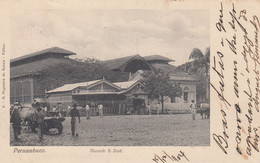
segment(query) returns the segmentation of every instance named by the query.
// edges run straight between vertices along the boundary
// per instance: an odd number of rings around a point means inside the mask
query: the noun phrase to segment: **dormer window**
[[[75,89],[74,88],[73,93],[80,93],[80,89]]]

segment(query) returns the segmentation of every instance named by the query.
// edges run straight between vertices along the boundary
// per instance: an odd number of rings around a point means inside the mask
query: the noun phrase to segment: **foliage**
[[[181,87],[178,86],[180,85],[174,85],[172,84],[170,79],[169,74],[165,73],[164,72],[159,70],[160,71],[155,72],[151,71],[144,72],[142,75],[143,78],[141,82],[145,85],[144,90],[145,91],[147,92],[150,99],[156,99],[160,101],[162,105],[162,113],[164,113],[164,101],[168,99],[170,97],[181,97],[182,91]]]
[[[111,71],[102,65],[102,62],[93,62],[89,60],[85,62],[80,62],[73,60],[69,61],[71,62],[63,63],[58,63],[54,65],[49,67],[41,72],[40,71],[41,75],[36,79],[39,80],[39,86],[40,86],[45,90],[50,90],[61,86],[65,84],[90,81],[104,78],[108,80],[113,82],[120,81],[124,81],[128,79],[128,73]]]
[[[79,62],[89,63],[92,64],[90,63],[95,63],[102,64],[102,61],[99,60],[94,58],[84,57],[82,58],[77,58],[73,59]]]
[[[193,60],[182,65],[177,67],[177,69],[181,69],[188,73],[190,75],[197,79],[198,82],[197,87],[197,99],[200,99],[208,101],[209,99],[209,75],[210,57],[210,48],[208,47],[204,55],[199,49],[195,48],[192,51],[189,57],[190,60]]]

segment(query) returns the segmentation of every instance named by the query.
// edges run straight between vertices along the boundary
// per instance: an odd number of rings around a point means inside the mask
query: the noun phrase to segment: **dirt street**
[[[196,120],[193,122],[191,114],[175,114],[173,115],[134,115],[112,116],[104,116],[104,118],[97,117],[93,117],[89,120],[86,120],[86,117],[81,117],[81,122],[79,125],[79,137],[71,136],[70,125],[70,117],[66,117],[66,119],[63,123],[64,128],[63,133],[59,136],[56,129],[52,129],[50,135],[44,135],[44,140],[40,141],[37,134],[27,130],[22,129],[22,134],[19,136],[20,140],[16,142],[14,140],[12,126],[10,130],[11,134],[10,142],[11,146],[209,146],[210,142],[210,119],[202,120],[200,115],[196,114]]]

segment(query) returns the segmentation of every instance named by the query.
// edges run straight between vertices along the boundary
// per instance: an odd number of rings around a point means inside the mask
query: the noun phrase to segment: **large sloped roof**
[[[11,59],[11,63],[14,62],[30,58],[34,57],[48,53],[59,54],[63,54],[65,56],[71,55],[75,55],[77,53],[71,52],[73,51],[66,50],[62,48],[57,47],[54,47],[50,48],[39,51],[29,54],[13,59]]]
[[[174,70],[170,72],[169,73],[170,79],[174,81],[195,81],[197,80],[186,73],[182,71]],[[142,79],[142,74],[145,72],[141,70],[139,70],[130,77],[130,80],[136,80],[134,81]]]
[[[70,59],[62,58],[48,58],[50,59],[45,59],[32,62],[26,63],[28,64],[23,64],[16,66],[11,67],[10,70],[10,77],[12,78],[20,76],[31,75],[36,74],[40,72],[48,67],[53,66],[51,65],[56,65],[60,63],[75,63],[76,61]]]
[[[76,88],[81,87],[88,86],[96,83],[102,80],[100,79],[101,80],[97,80],[86,82],[76,83],[70,84],[66,84],[62,86],[52,90],[51,90],[46,93],[51,93],[64,92],[71,91]]]
[[[147,61],[154,61],[155,60],[166,61],[170,62],[171,61],[175,61],[173,60],[168,58],[160,55],[151,55],[149,56],[144,56],[143,58]]]
[[[138,82],[136,81],[127,81],[125,82],[118,82],[112,83],[115,85],[121,88],[122,89],[127,89],[132,86],[136,83]]]
[[[102,62],[106,65],[105,66],[112,70],[114,69],[118,69],[129,61],[133,59],[141,59],[142,57],[138,55],[133,55],[125,57],[124,57],[108,60]]]
[[[138,54],[136,55],[135,55],[124,57],[114,59],[103,61],[104,64],[108,69],[113,70],[122,70],[122,68],[124,72],[124,69],[128,63],[134,60],[139,60],[144,62],[150,69],[155,69],[148,63],[147,63],[145,59]]]
[[[120,82],[110,83],[109,81],[100,79],[98,80],[91,81],[85,82],[69,84],[66,84],[62,86],[52,90],[51,90],[46,93],[53,93],[66,92],[71,91],[79,87],[91,87],[101,82],[107,82],[109,84],[114,85],[114,87],[122,91],[129,89],[137,83],[139,82],[137,81],[132,81]],[[89,93],[92,94],[94,93]],[[98,93],[100,93],[99,91]],[[107,91],[106,93],[108,93]],[[113,93],[115,93],[114,91]]]
[[[135,55],[124,57],[114,59],[103,61],[104,65],[110,69],[111,70],[120,70],[124,69],[124,66],[133,60],[137,59],[142,61],[146,63],[150,68],[151,69],[155,69],[153,68],[160,69],[161,69],[165,71],[171,71],[175,69],[175,67],[171,65],[165,64],[165,63],[163,64],[157,63],[157,65],[153,64],[153,61],[163,61],[167,62],[174,61],[174,60],[168,58],[160,55],[153,55],[142,57],[141,56],[137,54],[138,55]]]

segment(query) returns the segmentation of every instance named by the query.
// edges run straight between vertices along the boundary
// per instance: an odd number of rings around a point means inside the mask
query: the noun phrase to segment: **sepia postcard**
[[[1,154],[3,162],[125,162],[156,163],[189,162],[259,162],[260,116],[259,110],[260,82],[259,32],[260,28],[260,1],[215,1],[155,0],[149,1],[145,0],[77,1],[62,1],[58,0],[42,1],[20,0],[22,1],[1,1],[0,21],[1,75]]]

